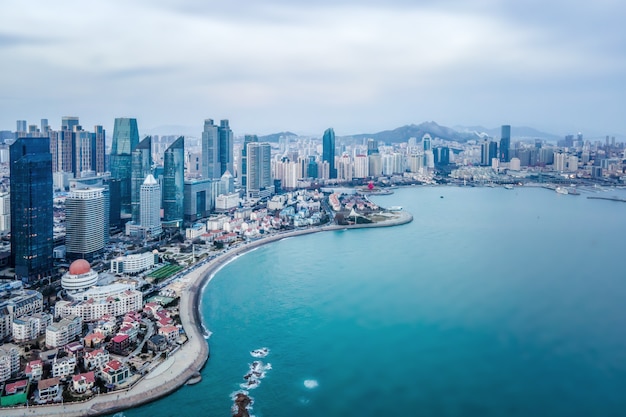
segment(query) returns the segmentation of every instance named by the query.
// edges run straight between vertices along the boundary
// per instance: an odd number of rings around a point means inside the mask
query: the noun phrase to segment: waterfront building
[[[218,178],[221,176],[220,149],[220,143],[218,131],[218,126],[214,124],[213,119],[206,119],[204,122],[204,128],[202,134],[201,144],[202,150],[202,175],[204,179]]]
[[[39,401],[45,403],[50,402],[56,400],[59,394],[61,389],[60,384],[60,379],[55,377],[42,380],[40,380],[37,385]]]
[[[247,176],[248,178],[247,171],[247,145],[250,143],[258,143],[258,139],[257,135],[244,135],[244,141],[241,152],[240,167],[240,172],[241,186],[245,191],[247,188]]]
[[[46,328],[46,341],[45,341],[47,348],[58,348],[66,345],[82,334],[82,330],[83,320],[78,316],[67,316],[59,321],[58,323],[54,323]]]
[[[115,120],[112,144],[110,154],[110,169],[112,178],[120,180],[120,196],[121,212],[131,214],[131,195],[132,191],[131,187],[132,169],[132,152],[139,143],[139,136],[137,124],[137,120],[133,118],[116,118]]]
[[[274,193],[274,188],[271,173],[271,147],[269,143],[251,142],[247,144],[247,155],[246,168],[247,172],[246,193],[246,198],[264,198],[270,196]]]
[[[167,148],[164,154],[163,195],[163,226],[167,228],[172,228],[179,229],[183,226],[184,210],[184,138],[181,136]]]
[[[104,316],[109,315],[116,317],[122,316],[129,312],[141,310],[143,300],[143,296],[141,292],[130,288],[130,285],[116,283],[105,286],[95,287],[78,294],[74,297],[75,301],[58,301],[55,306],[55,317],[66,317],[79,316],[85,322],[93,322],[98,320]]]
[[[108,239],[109,227],[109,218],[107,214],[104,188],[84,188],[71,190],[65,201],[66,219],[66,233],[65,242],[67,253],[66,257],[70,260],[79,259],[93,260],[95,256],[102,252]]]
[[[89,370],[97,370],[98,372],[110,361],[110,357],[109,352],[104,349],[97,349],[90,352],[86,352],[83,357],[83,363],[85,368]]]
[[[146,252],[139,254],[132,254],[117,258],[111,261],[111,265],[110,272],[116,274],[137,274],[153,267],[157,261],[158,255],[151,252]]]
[[[26,137],[17,139],[10,147],[10,188],[11,236],[11,252],[12,262],[15,267],[15,277],[27,284],[32,284],[43,278],[51,275],[53,267],[53,212],[52,161],[49,138],[32,138]]]
[[[107,363],[102,369],[101,374],[102,378],[109,384],[119,384],[124,382],[130,375],[130,371],[127,365],[124,364],[117,360],[112,360]]]
[[[96,271],[92,270],[88,261],[84,259],[77,259],[71,263],[68,272],[61,277],[61,287],[69,293],[75,293],[87,290],[89,288],[97,284],[98,280],[98,274]]]
[[[500,162],[510,162],[510,153],[511,131],[511,125],[503,125],[501,128],[501,134],[499,150],[499,158]]]
[[[55,358],[52,364],[52,376],[62,378],[73,374],[75,370],[77,361],[76,362],[76,357],[69,356],[71,357],[66,357],[59,359]]]
[[[162,226],[160,217],[161,203],[161,187],[152,174],[148,174],[141,186],[140,193],[140,216],[139,223],[144,231],[146,236],[155,237],[162,233]]]
[[[329,166],[329,179],[333,179],[337,178],[337,172],[335,166],[335,134],[333,129],[329,128],[324,132],[322,140],[323,151],[322,156],[322,160],[328,162]]]
[[[72,391],[82,395],[94,387],[95,383],[95,375],[93,371],[89,371],[91,372],[83,373],[79,374],[72,377]]]
[[[358,178],[361,179],[369,177],[369,172],[368,167],[369,169],[368,159],[366,155],[356,155],[354,159],[354,178]]]
[[[141,188],[148,175],[151,175],[153,162],[152,157],[152,140],[151,136],[147,136],[140,142],[132,152],[131,181],[131,203],[132,221],[136,224],[140,224],[140,200]]]

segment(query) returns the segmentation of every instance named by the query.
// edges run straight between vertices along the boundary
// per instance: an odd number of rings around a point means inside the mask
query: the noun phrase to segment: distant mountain
[[[418,125],[413,124],[400,127],[392,130],[388,130],[376,133],[351,135],[352,138],[359,139],[372,138],[379,141],[390,143],[406,142],[409,138],[414,137],[420,140],[426,132],[433,138],[437,137],[445,140],[463,142],[470,140],[477,140],[481,138],[476,132],[460,132],[451,128],[439,125],[435,122],[424,122]]]
[[[278,142],[280,137],[282,136],[287,137],[297,137],[298,135],[292,132],[286,131],[285,132],[281,132],[263,136],[261,136],[258,138],[260,142]]]
[[[555,142],[564,138],[561,136],[541,131],[530,127],[518,126],[511,126],[511,135],[512,139],[542,139],[548,141]],[[473,132],[479,135],[488,136],[492,138],[500,138],[501,134],[501,127],[493,128],[486,128],[482,126],[454,126],[459,131],[468,133]]]

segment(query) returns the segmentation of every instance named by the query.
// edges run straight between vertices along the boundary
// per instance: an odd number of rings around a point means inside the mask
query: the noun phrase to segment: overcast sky
[[[137,117],[141,132],[163,125],[197,126],[199,136],[204,118],[228,118],[235,134],[266,134],[284,130],[305,134],[321,134],[326,127],[334,127],[338,135],[380,131],[407,124],[433,120],[443,125],[530,126],[557,134],[581,131],[593,135],[626,134],[626,2],[615,0],[574,1],[568,0],[475,0],[387,1],[361,0],[271,0],[207,1],[173,0],[41,1],[3,0],[0,5],[0,130],[15,130],[15,120],[26,119],[31,125],[46,117],[54,129],[59,127],[62,115],[78,116],[87,130],[100,123],[111,130],[115,116]]]

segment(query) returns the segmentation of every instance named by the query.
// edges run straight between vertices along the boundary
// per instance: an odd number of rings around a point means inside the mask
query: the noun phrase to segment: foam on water
[[[313,389],[318,387],[319,385],[318,381],[313,379],[308,379],[304,381],[304,386],[309,389]]]

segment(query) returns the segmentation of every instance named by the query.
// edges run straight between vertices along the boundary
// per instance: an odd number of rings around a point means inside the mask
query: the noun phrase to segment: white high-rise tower
[[[160,186],[152,174],[149,174],[142,185],[140,191],[140,223],[142,228],[151,236],[158,236],[162,231],[162,227],[160,217],[161,190]]]

